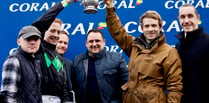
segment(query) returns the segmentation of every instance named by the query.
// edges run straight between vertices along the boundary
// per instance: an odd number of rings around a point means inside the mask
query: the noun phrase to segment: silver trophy
[[[96,9],[99,4],[99,0],[83,0],[82,2],[85,8],[84,11],[84,13],[90,14],[94,14],[97,13],[97,9]]]

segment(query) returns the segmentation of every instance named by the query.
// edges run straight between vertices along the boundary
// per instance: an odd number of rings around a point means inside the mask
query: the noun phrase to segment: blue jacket
[[[118,53],[108,52],[104,50],[97,56],[97,59],[95,63],[96,75],[99,89],[101,97],[103,103],[121,103],[122,99],[122,91],[121,86],[127,82],[128,78],[128,71],[127,64],[125,60],[122,56],[122,55]],[[88,51],[85,53],[75,57],[73,60],[73,64],[71,73],[72,85],[73,89],[75,93],[77,103],[85,103],[86,97],[86,89],[87,77],[88,61],[89,56],[88,54],[89,52]]]

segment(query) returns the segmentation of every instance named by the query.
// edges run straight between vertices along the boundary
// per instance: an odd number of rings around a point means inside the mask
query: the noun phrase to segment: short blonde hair
[[[61,26],[63,24],[62,20],[58,18],[54,18],[56,19],[52,22],[57,23],[59,23]]]
[[[151,18],[159,21],[159,26],[162,27],[163,22],[161,17],[159,13],[155,11],[150,10],[146,12],[140,17],[140,21],[141,25],[143,25],[143,19],[146,18]],[[144,26],[142,26],[142,27],[143,27]]]
[[[65,34],[69,39],[69,35],[68,32],[64,30],[60,30],[60,34]]]

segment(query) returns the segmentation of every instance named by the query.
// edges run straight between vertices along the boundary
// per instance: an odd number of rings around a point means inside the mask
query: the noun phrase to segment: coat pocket
[[[103,75],[113,75],[117,73],[117,70],[116,69],[113,69],[109,70],[105,70],[103,71]]]

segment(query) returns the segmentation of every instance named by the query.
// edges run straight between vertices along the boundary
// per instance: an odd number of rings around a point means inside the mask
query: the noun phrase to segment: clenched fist
[[[108,7],[114,7],[113,0],[103,0],[104,2],[107,6]]]

